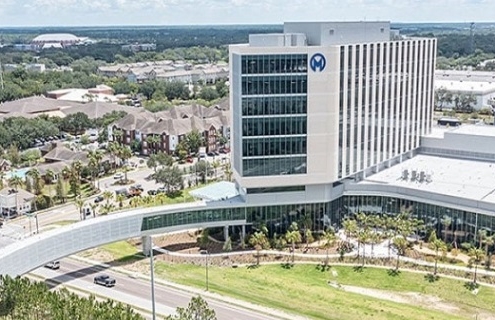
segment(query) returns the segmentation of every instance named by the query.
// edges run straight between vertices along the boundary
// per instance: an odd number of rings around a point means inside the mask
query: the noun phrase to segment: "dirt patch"
[[[394,292],[383,290],[366,288],[346,285],[331,285],[345,291],[368,296],[380,299],[399,303],[416,305],[430,309],[434,309],[443,312],[453,314],[457,314],[460,309],[454,305],[446,302],[437,297],[414,292]]]

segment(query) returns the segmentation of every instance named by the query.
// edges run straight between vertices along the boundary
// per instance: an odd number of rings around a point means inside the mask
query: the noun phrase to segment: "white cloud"
[[[327,0],[16,0],[0,0],[0,25],[90,25],[131,24],[199,24],[244,23],[254,24],[263,23],[280,23],[284,21],[317,20],[349,20],[376,19],[413,22],[436,21],[492,21],[492,12],[495,12],[495,1],[491,0]]]

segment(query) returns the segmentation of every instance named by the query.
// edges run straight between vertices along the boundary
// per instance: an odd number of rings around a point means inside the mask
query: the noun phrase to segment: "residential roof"
[[[51,163],[46,163],[40,164],[35,167],[39,172],[41,175],[45,175],[48,171],[49,170],[53,171],[56,174],[61,173],[67,165],[65,162],[55,162]]]
[[[7,187],[0,190],[0,196],[7,196],[17,194],[20,200],[21,199],[31,199],[35,197],[35,195],[23,189],[18,189],[16,193],[15,191],[16,190],[10,187]]]
[[[132,107],[119,105],[119,104],[103,102],[97,101],[87,103],[74,107],[63,109],[62,112],[66,115],[68,115],[76,113],[81,112],[85,113],[90,119],[95,119],[100,118],[106,114],[108,114],[114,111],[123,111],[127,113],[137,113],[141,111],[139,108]]]
[[[13,113],[26,114],[32,114],[59,110],[64,107],[68,107],[75,106],[75,104],[70,102],[47,98],[43,96],[34,96],[26,98],[7,102],[0,104],[0,113],[7,114]]]
[[[83,162],[87,162],[88,160],[87,154],[84,152],[76,152],[71,150],[64,146],[58,146],[46,154],[43,158],[48,160],[57,161],[61,161],[70,162],[79,160]]]

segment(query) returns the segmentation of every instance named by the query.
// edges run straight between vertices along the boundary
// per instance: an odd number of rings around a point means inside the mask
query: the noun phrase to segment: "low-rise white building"
[[[20,189],[5,188],[0,191],[0,211],[3,218],[9,219],[16,216],[28,213],[32,211],[32,203],[35,199],[35,195],[24,190]]]
[[[489,101],[495,98],[495,79],[493,82],[489,81],[475,81],[453,80],[440,80],[436,79],[435,84],[435,90],[444,89],[451,93],[455,99],[455,95],[471,95],[477,100],[472,106],[474,109],[479,110],[485,108],[491,107]],[[454,101],[444,103],[444,107],[451,108],[455,106],[455,101]]]

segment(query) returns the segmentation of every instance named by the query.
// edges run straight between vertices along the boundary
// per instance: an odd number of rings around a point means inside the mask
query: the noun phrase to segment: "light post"
[[[154,266],[153,247],[153,242],[151,236],[149,236],[150,246],[150,252],[149,257],[150,255],[150,263],[151,283],[151,290],[152,310],[152,320],[156,320],[156,315],[155,298],[154,279]]]
[[[205,272],[206,282],[206,291],[209,291],[209,287],[208,270],[209,264],[208,262],[209,254],[208,250],[201,250],[200,252],[201,254],[205,254],[206,256]]]

